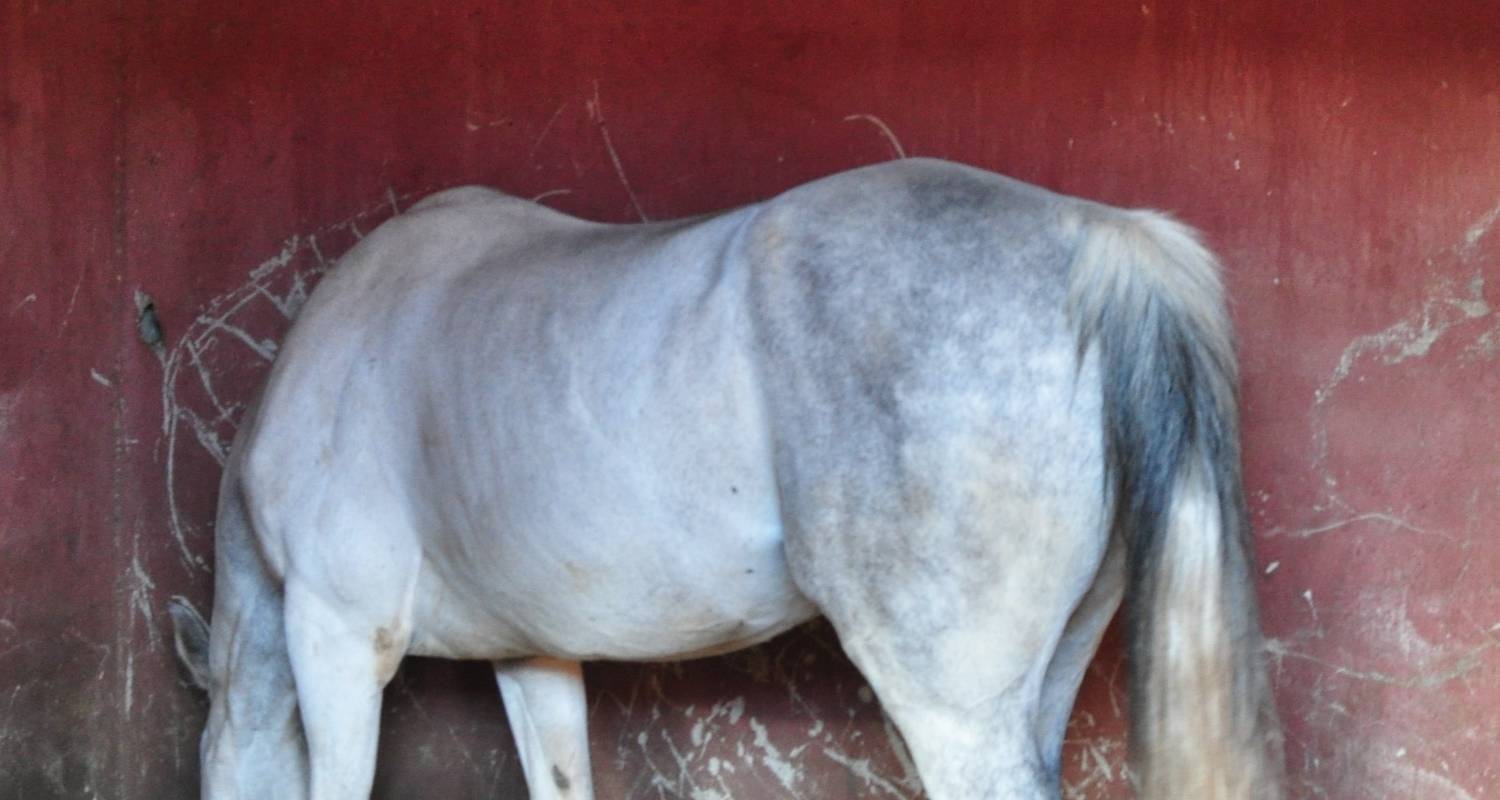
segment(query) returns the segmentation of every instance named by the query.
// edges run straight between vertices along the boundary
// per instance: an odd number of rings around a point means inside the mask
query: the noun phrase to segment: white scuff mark
[[[1278,569],[1280,565],[1280,561],[1271,561],[1265,569],[1264,574],[1269,575],[1274,573]]]
[[[641,221],[650,222],[629,182],[622,164],[611,138],[603,114],[597,79],[594,83],[594,96],[587,103],[588,114],[597,127],[617,175]]]
[[[202,362],[203,351],[196,344],[189,342],[189,350],[194,370],[199,377],[199,381],[216,413],[213,423],[230,420],[230,410],[219,398],[212,379],[210,372]],[[204,344],[204,348],[212,347],[213,341],[211,340]]]
[[[1475,796],[1451,778],[1423,768],[1405,760],[1376,762],[1381,771],[1391,778],[1386,788],[1392,790],[1392,796],[1420,798],[1424,800],[1475,800]]]
[[[128,722],[131,718],[133,703],[133,680],[134,676],[133,667],[133,663],[134,651],[127,649],[127,660],[125,672],[125,687],[123,709],[125,718]]]
[[[307,242],[310,249],[318,263],[319,267],[319,271],[326,271],[331,268],[331,264],[324,256],[318,243],[317,233],[308,236]],[[299,280],[303,277],[300,273],[294,276]]]
[[[1361,592],[1357,603],[1361,625],[1357,626],[1375,652],[1397,652],[1401,654],[1402,661],[1414,663],[1420,667],[1440,660],[1448,654],[1450,648],[1437,645],[1419,633],[1410,616],[1409,587],[1372,589]]]
[[[543,200],[549,197],[561,195],[571,194],[571,190],[566,188],[560,188],[543,192],[530,198],[530,202],[539,203]]]
[[[1123,741],[1099,737],[1079,741],[1070,739],[1069,743],[1076,746],[1077,757],[1081,778],[1072,782],[1064,781],[1061,794],[1067,800],[1081,800],[1099,794],[1105,787],[1118,781],[1128,781],[1129,775],[1123,764],[1125,745]]]
[[[7,705],[7,711],[2,715],[0,715],[0,743],[6,742],[10,737],[11,725],[11,721],[17,717],[14,714],[14,707],[17,697],[23,688],[28,688],[33,683],[26,683],[13,687]]]
[[[1483,664],[1483,655],[1500,641],[1490,640],[1472,648],[1441,668],[1423,671],[1407,676],[1399,676],[1373,670],[1358,670],[1338,664],[1292,649],[1288,643],[1279,639],[1266,639],[1265,651],[1278,660],[1289,658],[1315,664],[1339,676],[1379,684],[1427,690],[1462,678]]]
[[[399,215],[401,211],[396,194],[391,186],[387,185],[386,190],[386,199],[394,215]]]
[[[1479,243],[1491,230],[1500,219],[1500,204],[1497,205],[1480,217],[1465,230],[1463,243],[1459,247],[1458,254],[1466,260],[1473,258],[1477,254]]]
[[[1488,360],[1493,359],[1500,354],[1500,323],[1495,327],[1478,337],[1473,344],[1465,348],[1461,355],[1464,360],[1469,361],[1480,359]]]
[[[502,127],[510,122],[507,118],[502,117],[493,120],[477,122],[471,119],[465,120],[466,128],[470,133],[477,132],[484,129]]]
[[[11,308],[12,315],[23,307],[31,303],[36,302],[38,298],[35,293],[29,293]]]
[[[307,299],[307,289],[301,274],[294,274],[291,279],[293,284],[284,297],[279,297],[262,285],[255,285],[255,292],[269,302],[273,304],[284,317],[290,319],[296,316]],[[310,241],[310,245],[316,245]]]
[[[678,795],[682,793],[682,788],[686,787],[688,794],[693,795],[700,789],[692,778],[693,771],[692,765],[701,753],[693,751],[683,752],[669,734],[668,730],[663,729],[659,731],[661,740],[665,744],[677,767],[677,776],[675,781],[669,781],[653,766],[658,778],[662,779],[658,786],[672,785],[676,787]]]
[[[1281,536],[1297,539],[1305,539],[1341,529],[1353,524],[1364,522],[1378,522],[1393,530],[1403,530],[1420,534],[1429,534],[1433,532],[1411,523],[1395,515],[1383,512],[1366,512],[1332,522],[1312,527],[1288,531],[1278,527],[1266,532],[1265,536],[1269,538]],[[1268,569],[1268,573],[1274,570]]]
[[[1424,303],[1419,311],[1378,332],[1355,337],[1344,350],[1331,376],[1317,391],[1314,398],[1315,404],[1325,403],[1340,383],[1347,379],[1355,364],[1366,353],[1377,355],[1386,365],[1394,365],[1414,357],[1425,356],[1439,339],[1452,328],[1462,323],[1487,316],[1492,313],[1483,296],[1484,276],[1477,272],[1467,285],[1467,294],[1462,296],[1452,291],[1451,284],[1443,284]]]
[[[531,160],[535,155],[547,135],[563,111],[567,107],[568,102],[564,100],[557,108],[536,138],[532,146],[527,155],[527,161]]]
[[[1429,295],[1419,310],[1380,331],[1356,337],[1347,345],[1331,375],[1315,392],[1314,405],[1326,403],[1340,383],[1347,379],[1359,358],[1367,353],[1379,356],[1383,364],[1394,365],[1411,358],[1425,356],[1439,339],[1455,326],[1493,314],[1484,296],[1485,279],[1483,270],[1477,270],[1461,290],[1450,281],[1441,282]],[[1479,218],[1466,229],[1462,240],[1451,249],[1461,262],[1467,263],[1477,255],[1479,245],[1500,219],[1500,204]]]
[[[1321,628],[1316,608],[1313,598],[1313,593],[1311,589],[1305,589],[1301,596],[1309,608],[1312,618],[1313,623],[1315,628]]]
[[[761,763],[769,769],[788,793],[797,794],[796,784],[802,780],[801,769],[789,761],[769,739],[768,729],[752,716],[748,722],[754,735],[754,745],[761,750]]]
[[[843,118],[846,122],[862,120],[874,125],[888,142],[899,159],[909,158],[905,149],[889,126],[882,120],[871,114],[852,114]]]
[[[93,381],[105,387],[111,387],[113,386],[112,382],[95,368],[90,368],[90,376]]]
[[[1364,358],[1373,357],[1388,366],[1427,355],[1438,341],[1456,327],[1494,314],[1484,297],[1485,281],[1483,270],[1478,270],[1461,288],[1451,280],[1439,280],[1418,309],[1380,331],[1354,337],[1344,349],[1330,374],[1314,391],[1312,407],[1312,468],[1323,480],[1325,494],[1319,508],[1337,508],[1358,518],[1365,516],[1341,499],[1327,464],[1329,448],[1326,409],[1335,394]],[[1468,227],[1462,241],[1451,248],[1451,252],[1466,264],[1477,251],[1478,244],[1500,216],[1500,205]]]
[[[64,325],[67,322],[74,310],[79,293],[87,271],[81,267],[79,271],[79,276],[71,293],[69,303],[64,315]]]
[[[1482,270],[1476,271],[1461,293],[1449,282],[1440,283],[1424,302],[1420,310],[1378,332],[1357,337],[1346,347],[1329,379],[1316,391],[1315,405],[1325,402],[1339,383],[1346,379],[1358,358],[1368,352],[1379,355],[1385,364],[1395,364],[1410,358],[1426,355],[1433,344],[1449,330],[1458,324],[1490,315],[1492,311],[1484,298],[1485,276]],[[1465,230],[1462,240],[1451,249],[1461,262],[1468,263],[1478,254],[1478,246],[1500,219],[1500,204],[1480,217]]]
[[[277,348],[276,342],[269,340],[257,340],[245,330],[222,319],[214,318],[200,317],[198,321],[211,327],[223,330],[243,342],[265,361],[270,362],[274,359]]]
[[[893,783],[876,773],[868,758],[854,758],[837,749],[825,747],[822,752],[826,757],[845,768],[853,775],[863,781],[867,789],[878,791],[887,795],[905,800],[911,796]]]
[[[141,564],[138,552],[132,558],[131,571],[130,602],[146,623],[148,634],[148,643],[151,649],[155,651],[159,638],[151,603],[151,594],[156,587],[154,582]]]
[[[469,765],[472,771],[477,773],[482,769],[468,746],[474,736],[463,736],[454,725],[445,722],[441,725],[457,751]],[[435,721],[417,696],[403,680],[398,683],[400,689],[415,710],[425,719],[430,722]],[[508,761],[508,757],[497,758],[498,752],[491,750],[489,756],[489,770],[496,780]]]
[[[249,272],[249,276],[252,281],[259,281],[288,265],[299,249],[300,239],[299,235],[293,235],[284,240],[281,250],[274,256],[263,261]]]
[[[741,696],[728,701],[717,702],[707,714],[696,719],[690,731],[690,739],[694,747],[703,750],[713,739],[712,729],[717,728],[718,720],[725,719],[731,725],[737,724],[745,710],[745,698]],[[691,717],[693,709],[689,708],[685,713]]]
[[[0,393],[0,437],[4,437],[8,430],[13,409],[17,405],[19,398],[19,391],[13,391],[11,392]]]

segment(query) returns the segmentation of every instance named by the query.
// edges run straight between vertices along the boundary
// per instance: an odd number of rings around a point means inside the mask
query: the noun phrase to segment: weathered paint
[[[1295,797],[1481,798],[1500,791],[1500,546],[1500,421],[1500,7],[1482,0],[1436,4],[1201,2],[868,5],[776,3],[754,12],[717,6],[452,2],[415,9],[204,4],[166,8],[125,0],[113,8],[7,2],[0,13],[0,648],[0,795],[20,797],[192,797],[203,702],[180,682],[163,635],[163,600],[176,592],[207,600],[213,494],[220,452],[307,286],[361,233],[428,190],[479,181],[589,217],[619,221],[666,218],[743,203],[842,168],[907,154],[949,157],[1116,204],[1161,206],[1204,229],[1226,260],[1243,345],[1247,478],[1264,573],[1261,586]],[[917,797],[915,778],[891,730],[826,628],[817,627],[738,656],[671,666],[591,665],[595,766],[602,797]],[[518,796],[521,776],[489,676],[480,665],[408,664],[389,692],[378,796]],[[1111,639],[1085,687],[1066,755],[1066,797],[1124,797],[1122,663]],[[165,334],[159,349],[139,339],[139,293],[150,295]]]

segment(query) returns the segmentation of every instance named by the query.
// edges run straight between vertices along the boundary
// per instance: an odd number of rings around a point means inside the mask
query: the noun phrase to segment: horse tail
[[[1126,543],[1132,757],[1140,797],[1152,799],[1273,800],[1282,796],[1283,775],[1280,730],[1267,678],[1252,575],[1253,559],[1240,468],[1234,344],[1216,261],[1191,229],[1156,212],[1093,208],[1084,216],[1068,289],[1068,311],[1078,336],[1080,359],[1094,347],[1101,372],[1106,488],[1112,504],[1111,532]]]

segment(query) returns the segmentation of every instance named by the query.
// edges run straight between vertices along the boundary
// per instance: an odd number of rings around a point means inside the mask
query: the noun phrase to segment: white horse
[[[201,749],[204,798],[359,798],[371,792],[382,691],[405,654],[492,661],[533,799],[592,798],[581,660],[682,660],[753,645],[822,613],[906,740],[929,798],[1056,798],[1063,732],[1083,673],[1123,594],[1131,596],[1133,758],[1141,797],[1208,800],[1281,797],[1280,737],[1263,665],[1240,476],[1233,348],[1215,262],[1189,229],[1153,212],[1117,210],[951,163],[909,159],[832,176],[740,210],[654,225],[596,225],[480,187],[435,194],[366,237],[316,289],[282,347],[257,408],[246,415],[220,489],[212,633],[186,604],[174,604],[180,652],[212,700]]]

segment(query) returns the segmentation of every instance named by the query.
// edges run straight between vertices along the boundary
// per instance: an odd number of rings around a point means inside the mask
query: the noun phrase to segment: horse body
[[[1184,599],[1166,588],[1148,593],[1211,694],[1227,681],[1251,695],[1241,700],[1213,695],[1207,720],[1166,713],[1174,736],[1204,733],[1203,725],[1228,738],[1218,761],[1156,770],[1182,797],[1275,797],[1274,777],[1245,739],[1266,734],[1264,674],[1244,653],[1254,618],[1243,549],[1226,517],[1222,451],[1199,458],[1202,441],[1233,440],[1232,398],[1221,397],[1223,376],[1186,374],[1170,353],[1146,364],[1172,379],[1124,380],[1147,394],[1171,381],[1190,406],[1149,406],[1145,424],[1167,428],[1131,433],[1137,401],[1111,393],[1121,357],[1114,315],[1132,309],[1131,325],[1208,333],[1210,356],[1228,347],[1211,260],[1161,218],[1145,219],[953,164],[916,160],[842,173],[764,203],[695,220],[627,227],[587,223],[484,189],[459,189],[423,201],[361,241],[315,291],[283,347],[258,408],[244,423],[221,489],[214,618],[203,676],[214,698],[203,745],[205,796],[359,797],[369,794],[381,690],[405,653],[492,660],[534,798],[591,797],[580,659],[662,660],[727,651],[769,638],[818,614],[827,618],[904,735],[931,798],[1034,798],[1054,794],[1063,729],[1083,672],[1126,585],[1132,547],[1112,499],[1122,493],[1169,542],[1143,565],[1188,548],[1174,586],[1209,587],[1183,621]],[[1177,444],[1139,486],[1132,437]],[[1154,417],[1230,414],[1227,435]],[[1202,529],[1187,545],[1172,539],[1172,530]]]
[[[464,190],[460,203],[440,195],[380,230],[329,279],[335,286],[311,299],[273,374],[247,450],[246,487],[266,516],[257,527],[278,562],[313,562],[330,583],[358,583],[341,591],[411,597],[397,628],[410,633],[409,653],[460,658],[504,659],[543,654],[568,658],[664,659],[687,656],[764,639],[814,615],[787,575],[766,416],[752,364],[753,338],[744,311],[746,269],[723,251],[744,213],[683,225],[609,226],[584,223],[501,195]],[[349,553],[377,553],[386,563],[348,566]]]

